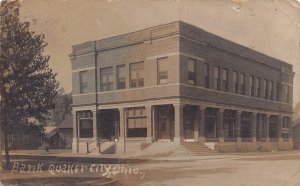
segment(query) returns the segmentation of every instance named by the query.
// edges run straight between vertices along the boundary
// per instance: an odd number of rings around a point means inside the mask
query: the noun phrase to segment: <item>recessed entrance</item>
[[[98,138],[99,136],[102,140],[103,139],[111,141],[115,141],[118,137],[119,131],[119,115],[117,110],[115,109],[111,109],[107,110],[101,110],[98,116],[98,118],[97,120],[99,121],[98,126]]]
[[[187,142],[194,142],[194,135],[195,117],[195,108],[192,106],[185,106],[184,109],[184,117],[183,121],[184,133],[184,141]]]
[[[163,106],[157,106],[155,110],[155,115],[157,116],[156,123],[155,121],[156,125],[157,129],[158,129],[156,134],[158,142],[159,141],[172,141],[174,137],[174,109],[172,105],[165,105]]]

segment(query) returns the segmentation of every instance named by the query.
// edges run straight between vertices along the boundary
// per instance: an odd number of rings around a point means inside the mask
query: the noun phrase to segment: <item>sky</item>
[[[294,81],[294,104],[300,101],[300,14],[300,4],[293,0],[23,0],[21,10],[21,19],[32,23],[32,28],[35,32],[45,34],[48,45],[45,52],[51,57],[49,62],[54,71],[58,74],[57,78],[60,82],[60,86],[68,92],[72,91],[71,63],[68,56],[71,52],[72,45],[105,38],[139,30],[149,27],[179,20],[187,22],[210,32],[265,54],[287,62],[293,65],[295,74]]]

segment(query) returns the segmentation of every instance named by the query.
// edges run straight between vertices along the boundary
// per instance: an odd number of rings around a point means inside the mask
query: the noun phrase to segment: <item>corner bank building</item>
[[[177,21],[122,35],[96,41],[88,42],[73,46],[70,58],[72,62],[73,98],[73,152],[80,153],[103,152],[111,149],[111,153],[124,154],[140,152],[152,146],[154,151],[155,144],[164,144],[169,147],[182,146],[189,143],[208,147],[218,152],[255,151],[291,150],[293,145],[291,131],[293,80],[294,73],[291,65],[237,44],[181,21]],[[157,150],[163,151],[164,147]]]

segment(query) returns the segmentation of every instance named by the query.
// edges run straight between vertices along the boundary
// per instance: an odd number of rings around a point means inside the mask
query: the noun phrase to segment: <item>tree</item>
[[[0,106],[2,127],[4,134],[4,143],[6,162],[6,167],[9,167],[9,155],[7,131],[12,129],[21,125],[28,125],[32,124],[28,118],[34,118],[40,122],[43,123],[48,112],[53,106],[54,99],[57,94],[58,83],[55,78],[56,74],[52,72],[48,63],[50,56],[42,54],[47,44],[44,40],[44,35],[39,35],[30,30],[30,24],[27,22],[21,22],[19,19],[19,11],[20,5],[19,1],[2,1],[0,7],[0,47],[1,51],[0,55],[0,71],[1,99]],[[43,126],[40,126],[42,131]]]
[[[51,111],[51,117],[50,119],[53,123],[58,124],[62,122],[65,118],[66,115],[71,114],[72,106],[72,98],[71,93],[67,94],[65,92],[63,88],[61,88],[58,90],[58,94],[56,97],[54,101],[55,108],[52,110]]]

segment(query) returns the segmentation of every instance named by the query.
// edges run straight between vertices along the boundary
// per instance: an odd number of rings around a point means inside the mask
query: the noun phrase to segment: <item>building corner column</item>
[[[236,133],[237,143],[241,143],[242,142],[241,135],[241,115],[242,111],[238,110],[237,109],[236,116]]]
[[[73,128],[73,132],[72,147],[72,152],[74,153],[78,153],[78,131],[77,133],[78,129],[77,118],[77,113],[76,111],[72,111],[72,116]]]
[[[118,141],[116,150],[117,154],[125,154],[126,150],[126,146],[125,142],[126,132],[125,125],[126,127],[125,117],[125,113],[124,108],[118,108],[119,114],[119,139]]]
[[[175,127],[174,125],[175,131],[174,142],[180,144],[182,141],[183,143],[183,111],[184,105],[182,104],[173,104],[175,113],[175,121],[174,123]]]
[[[97,123],[97,109],[93,110],[90,111],[92,111],[93,123],[93,138],[95,139],[99,138],[98,137],[97,129],[98,131],[97,126],[98,128]]]
[[[199,142],[199,136],[200,120],[200,113],[198,108],[196,106],[195,110],[194,125],[193,133],[194,137],[194,142]]]
[[[266,117],[265,122],[265,134],[266,142],[270,142],[269,129],[269,120],[270,114],[266,114],[265,117]]]
[[[198,108],[200,118],[198,119],[200,119],[199,122],[200,120],[199,125],[199,143],[205,143],[205,113],[206,107],[200,106]]]
[[[147,135],[146,142],[151,143],[153,142],[152,133],[152,125],[153,121],[152,120],[153,116],[152,118],[153,110],[153,106],[149,105],[148,105],[144,108],[146,108],[146,115],[147,119],[146,117],[147,123],[146,121],[147,125]]]
[[[255,112],[252,113],[251,124],[251,137],[253,142],[256,142],[256,135],[257,121],[256,123],[257,119],[257,113]]]
[[[278,130],[277,128],[278,133],[277,134],[278,142],[283,142],[282,133],[282,127],[283,117],[284,116],[280,115],[278,117]]]
[[[219,142],[222,143],[224,142],[224,130],[223,132],[224,128],[223,124],[224,120],[223,122],[224,109],[222,108],[220,108],[219,111],[218,120],[219,126],[218,128]]]

